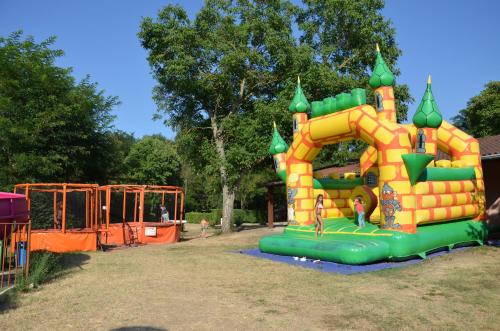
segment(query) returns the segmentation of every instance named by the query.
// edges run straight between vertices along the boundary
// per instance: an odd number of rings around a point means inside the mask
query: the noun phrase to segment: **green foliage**
[[[491,81],[485,85],[485,89],[478,95],[469,100],[465,109],[460,110],[459,114],[451,119],[454,125],[475,137],[481,137],[500,134],[500,81]]]
[[[231,223],[233,225],[238,226],[244,223],[259,223],[263,224],[265,220],[265,215],[262,211],[254,210],[234,209],[233,219]],[[222,216],[222,209],[214,209],[209,212],[190,212],[186,213],[186,221],[189,223],[193,223],[198,224],[202,219],[206,219],[209,223],[212,226],[220,224],[220,220]]]
[[[360,141],[348,142],[350,143],[343,142],[336,144],[332,145],[328,145],[323,148],[320,153],[313,162],[313,167],[318,168],[333,166],[342,166],[351,161],[359,162],[359,157],[363,151],[369,146],[363,141],[359,140]]]
[[[111,160],[109,134],[113,117],[110,110],[119,103],[116,97],[106,97],[88,77],[77,83],[71,75],[71,69],[57,67],[54,61],[64,53],[60,50],[54,50],[50,48],[55,39],[51,38],[37,44],[32,37],[23,37],[22,32],[16,32],[5,38],[0,37],[0,132],[0,187],[9,188],[13,183],[44,181],[83,181],[87,180],[102,181],[108,176],[107,161]]]
[[[53,192],[43,192],[31,191],[30,196],[31,200],[30,213],[32,220],[32,229],[54,229],[54,207]],[[85,228],[85,192],[71,192],[67,194],[66,217],[66,228]],[[57,193],[57,200],[60,210],[62,210],[62,193]]]
[[[62,270],[62,254],[57,254],[49,252],[43,251],[38,251],[36,252],[32,252],[30,256],[30,269],[28,277],[22,276],[16,284],[16,289],[23,291],[27,291],[32,283],[35,288],[43,283],[49,281],[53,277],[60,271]]]
[[[264,224],[266,219],[265,214],[261,211],[255,210],[251,210],[235,209],[234,212],[234,223],[237,227],[238,226],[244,223],[251,223],[255,224],[257,223]]]
[[[163,185],[176,185],[180,184],[180,173],[181,167],[180,160],[175,147],[174,143],[159,135],[145,136],[132,145],[124,163],[127,170],[127,178],[132,182],[138,184]]]
[[[32,229],[47,229],[54,228],[53,199],[51,195],[39,192],[31,192],[31,200],[30,213],[32,220]],[[59,196],[59,202],[61,199]]]
[[[119,130],[107,134],[110,141],[110,146],[111,148],[109,154],[114,157],[108,164],[108,180],[113,183],[122,183],[127,180],[127,168],[125,162],[126,158],[130,152],[131,148],[137,141],[133,135],[123,131]]]
[[[201,220],[206,219],[211,225],[215,224],[212,216],[213,216],[211,212],[187,212],[185,215],[185,220],[189,223],[197,224],[201,222]]]
[[[209,210],[221,206],[220,181],[217,175],[213,176],[206,176],[204,172],[199,172],[193,169],[189,162],[183,161],[181,175],[183,179],[184,185],[183,184],[185,195],[185,212]]]
[[[256,171],[244,177],[241,181],[236,197],[239,203],[239,208],[244,209],[251,209],[266,210],[266,199],[267,189],[265,184],[277,180],[276,174],[272,167],[260,171]]]

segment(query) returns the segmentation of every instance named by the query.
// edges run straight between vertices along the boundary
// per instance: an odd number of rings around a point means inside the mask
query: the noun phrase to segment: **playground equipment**
[[[25,195],[15,195],[25,202],[27,210],[31,210],[32,225],[30,251],[41,250],[47,250],[52,252],[95,251],[99,244],[120,245],[155,243],[169,243],[178,241],[181,233],[184,196],[182,188],[173,186],[117,185],[99,186],[95,184],[41,183],[33,184],[17,184],[14,189],[16,193],[21,193]]]
[[[94,184],[41,183],[27,183],[15,185],[14,192],[23,194],[31,213],[32,225],[30,251],[45,250],[53,252],[96,251],[97,235],[97,222],[96,201],[98,185]]]
[[[7,287],[14,283],[21,272],[27,275],[29,268],[29,254],[30,232],[29,211],[27,202],[24,195],[10,193],[0,192],[0,288]]]
[[[11,227],[9,226],[13,223],[22,224],[27,224],[29,221],[29,211],[27,202],[24,195],[2,192],[0,192],[0,240],[9,236],[11,232]]]
[[[182,228],[182,220],[184,200],[184,193],[182,188],[174,186],[121,185],[99,186],[98,205],[98,226],[101,244],[129,245],[140,243],[170,243],[179,241]]]
[[[309,104],[302,90],[299,79],[294,98],[288,108],[293,115],[293,142],[290,148],[279,134],[275,125],[269,151],[273,156],[276,173],[287,185],[288,225],[282,235],[263,237],[259,245],[262,252],[296,256],[302,256],[350,264],[361,264],[386,259],[403,259],[418,255],[424,257],[428,251],[474,242],[481,245],[487,234],[484,219],[484,188],[479,147],[477,140],[443,120],[433,95],[430,75],[426,90],[411,124],[398,124],[396,120],[396,106],[393,89],[394,77],[385,63],[377,46],[375,67],[368,84],[374,89],[375,108],[366,103],[366,90],[359,89]],[[341,174],[331,173],[325,178],[320,178],[313,172],[312,163],[324,145],[360,138],[369,145],[360,157],[360,177],[353,173]],[[325,230],[322,237],[315,237],[314,232],[316,196],[324,195]],[[365,218],[368,225],[359,229],[354,222],[353,199],[360,195],[365,203]],[[438,149],[450,154],[452,161],[434,161]],[[311,118],[306,114],[311,109]]]

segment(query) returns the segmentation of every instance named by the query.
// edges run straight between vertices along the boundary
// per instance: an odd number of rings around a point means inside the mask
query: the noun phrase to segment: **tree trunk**
[[[231,222],[233,214],[234,207],[235,193],[234,189],[229,186],[224,145],[223,137],[222,137],[218,127],[216,119],[214,115],[210,115],[211,125],[214,139],[218,156],[220,160],[219,172],[220,172],[223,195],[223,205],[222,214],[221,229],[223,233],[227,233],[231,231]]]
[[[235,194],[234,190],[228,189],[230,188],[226,185],[227,186],[223,186],[223,217],[221,227],[222,232],[225,233],[231,232],[231,221],[233,217]]]

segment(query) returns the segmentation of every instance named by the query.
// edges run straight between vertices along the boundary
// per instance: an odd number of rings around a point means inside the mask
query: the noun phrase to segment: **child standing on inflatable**
[[[321,236],[323,235],[323,221],[322,217],[323,203],[323,195],[319,194],[317,198],[315,206],[316,223],[316,227],[315,232],[316,230],[316,236],[318,235],[318,231],[319,231]]]
[[[358,226],[359,228],[363,228],[365,225],[365,219],[364,221],[365,216],[364,209],[361,196],[359,196],[355,198],[354,203],[358,216]]]

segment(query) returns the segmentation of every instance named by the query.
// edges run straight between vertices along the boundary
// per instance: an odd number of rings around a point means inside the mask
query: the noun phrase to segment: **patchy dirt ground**
[[[202,239],[198,238],[198,226],[188,226],[185,236],[188,240],[174,245],[154,245],[86,254],[73,254],[69,260],[72,266],[56,280],[30,293],[21,295],[16,305],[0,313],[0,329],[41,330],[111,330],[115,329],[178,330],[259,330],[265,329],[292,330],[357,329],[498,329],[500,322],[500,248],[478,247],[431,259],[409,267],[348,276],[323,273],[235,253],[238,248],[255,247],[260,236],[281,232],[282,229],[261,228]]]

